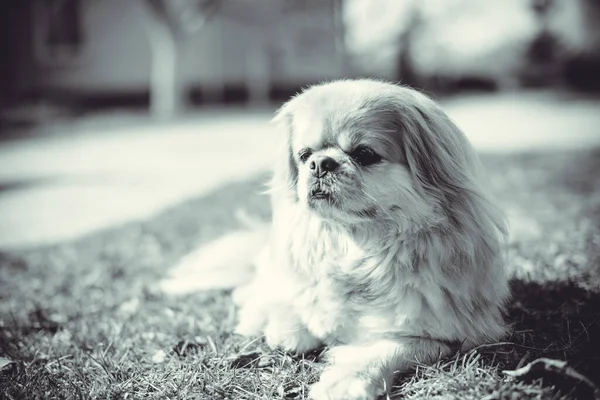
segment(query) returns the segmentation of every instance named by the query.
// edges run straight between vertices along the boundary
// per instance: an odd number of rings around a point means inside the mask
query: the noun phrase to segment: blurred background
[[[44,0],[1,1],[0,7],[0,247],[53,242],[150,214],[182,200],[203,194],[232,179],[243,179],[267,169],[275,134],[268,123],[274,109],[303,86],[335,78],[378,77],[419,88],[438,99],[480,150],[507,150],[549,146],[586,146],[599,140],[600,44],[600,0]]]
[[[211,105],[267,104],[284,100],[304,85],[340,77],[373,76],[395,80],[436,93],[513,90],[517,88],[565,88],[584,91],[600,91],[600,2],[595,0],[365,0],[24,0],[3,2],[0,6],[1,92],[0,104],[4,121],[33,118],[32,112],[87,112],[119,107],[147,109],[156,115],[169,116],[187,109]]]

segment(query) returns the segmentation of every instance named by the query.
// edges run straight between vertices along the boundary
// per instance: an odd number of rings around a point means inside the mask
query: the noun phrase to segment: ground
[[[286,354],[268,349],[262,339],[246,339],[231,333],[237,317],[228,290],[207,290],[174,297],[160,293],[156,284],[173,264],[199,245],[242,226],[234,210],[243,209],[249,214],[266,220],[270,215],[269,202],[261,193],[266,174],[213,187],[201,195],[191,196],[149,215],[57,243],[9,249],[0,253],[0,397],[12,399],[28,398],[187,398],[208,399],[305,398],[309,384],[317,379],[322,365],[319,352],[302,355]],[[512,277],[512,297],[508,305],[506,318],[513,328],[504,341],[441,361],[433,367],[419,367],[416,373],[399,376],[393,389],[394,396],[410,399],[525,399],[592,398],[588,387],[565,378],[565,374],[533,374],[523,381],[503,373],[541,357],[567,361],[571,367],[600,385],[600,244],[600,148],[591,146],[585,149],[551,149],[496,153],[482,151],[482,160],[488,172],[492,191],[508,214],[512,225],[506,260]]]

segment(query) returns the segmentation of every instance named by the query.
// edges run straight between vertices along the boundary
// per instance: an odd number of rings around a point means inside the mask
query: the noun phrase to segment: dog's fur
[[[456,351],[499,339],[506,332],[501,308],[509,292],[500,249],[505,232],[504,218],[482,190],[477,159],[466,137],[432,100],[413,89],[372,80],[345,80],[313,86],[281,107],[274,121],[281,126],[283,147],[277,156],[271,187],[273,219],[270,243],[257,260],[257,275],[252,283],[235,291],[234,299],[240,307],[238,333],[265,336],[268,345],[299,353],[327,344],[329,364],[310,393],[312,399],[374,399],[389,389],[395,373],[408,371],[418,364],[429,364]],[[319,177],[310,173],[327,156],[340,166]],[[368,146],[375,161],[357,157],[359,146]]]

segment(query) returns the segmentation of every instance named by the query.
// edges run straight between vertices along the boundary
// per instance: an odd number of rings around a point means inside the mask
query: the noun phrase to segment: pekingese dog
[[[374,399],[390,390],[395,374],[404,372],[420,364],[429,364],[460,349],[465,350],[486,342],[498,340],[505,332],[502,308],[509,291],[500,248],[506,231],[504,218],[481,188],[477,158],[466,137],[432,99],[410,88],[372,80],[344,80],[312,86],[283,105],[274,120],[282,129],[282,153],[273,156],[274,172],[270,188],[274,216],[269,243],[257,259],[255,279],[247,286],[235,290],[234,301],[240,306],[237,332],[249,336],[264,335],[269,346],[300,353],[326,344],[328,365],[309,393],[312,399]]]

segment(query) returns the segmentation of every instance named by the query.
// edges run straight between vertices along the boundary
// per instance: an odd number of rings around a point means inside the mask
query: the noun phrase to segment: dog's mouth
[[[329,204],[333,204],[335,203],[331,193],[321,190],[311,190],[309,198],[312,203],[320,203],[324,202]]]
[[[332,193],[324,185],[320,184],[316,184],[310,189],[309,194],[309,201],[313,203],[320,203],[325,202],[329,204],[334,204],[335,202]]]
[[[311,198],[312,198],[316,200],[328,200],[331,198],[331,194],[327,192],[320,189],[313,189],[310,194]]]
[[[323,177],[310,179],[308,183],[308,189],[307,198],[309,205],[319,209],[329,206],[338,207],[340,206],[340,201],[344,199],[338,197],[342,194],[338,187],[339,183],[339,179],[338,175],[328,174]]]

